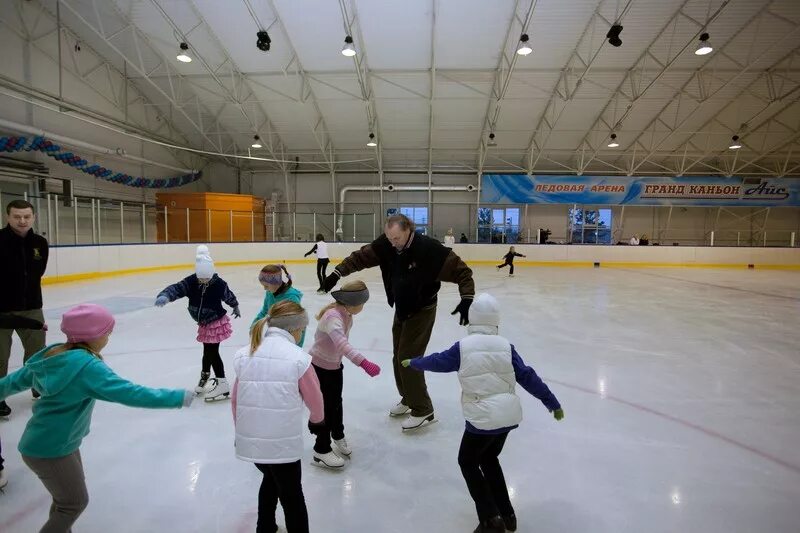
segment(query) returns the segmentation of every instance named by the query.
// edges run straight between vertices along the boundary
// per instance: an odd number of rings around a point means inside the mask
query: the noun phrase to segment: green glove
[[[411,359],[405,359],[401,361],[401,365],[406,368],[408,368],[409,367],[411,363]]]
[[[558,421],[562,420],[564,417],[564,413],[563,409],[560,408],[555,410],[554,409],[553,414],[554,418]]]

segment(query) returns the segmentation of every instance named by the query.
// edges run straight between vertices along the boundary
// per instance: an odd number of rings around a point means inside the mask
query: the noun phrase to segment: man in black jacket
[[[23,200],[16,200],[9,203],[6,209],[8,225],[0,231],[0,295],[0,314],[10,314],[43,322],[41,280],[46,269],[49,249],[47,239],[33,232],[35,217],[33,205]],[[0,329],[0,378],[7,375],[12,342],[12,333],[16,331],[24,347],[24,361],[45,346],[45,331],[41,329],[25,329],[17,327],[12,329]],[[10,410],[5,402],[0,402],[0,416],[8,416]],[[38,397],[38,393],[34,392],[34,397]]]
[[[402,416],[410,412],[410,416],[402,423],[404,431],[418,428],[434,420],[433,408],[426,386],[424,374],[402,366],[401,360],[424,355],[435,321],[438,292],[442,282],[458,283],[461,302],[451,314],[459,313],[461,326],[468,324],[468,311],[475,293],[471,269],[451,250],[432,238],[416,233],[414,223],[405,215],[393,215],[387,219],[383,234],[371,243],[354,252],[335,268],[333,273],[325,279],[323,288],[327,293],[336,285],[341,276],[379,265],[389,305],[395,308],[393,327],[393,366],[396,385],[402,399],[390,412],[390,416]]]

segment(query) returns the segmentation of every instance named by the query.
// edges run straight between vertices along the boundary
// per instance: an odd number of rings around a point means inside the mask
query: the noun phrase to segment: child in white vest
[[[296,302],[285,300],[273,305],[266,316],[255,323],[251,330],[251,343],[238,351],[234,357],[235,379],[232,405],[235,427],[235,449],[237,458],[254,463],[263,476],[258,498],[258,532],[277,532],[276,511],[279,499],[283,508],[287,532],[292,533],[309,533],[308,516],[301,481],[301,458],[303,451],[303,403],[310,409],[308,427],[314,434],[324,427],[324,407],[318,379],[311,364],[311,357],[297,345],[308,323],[308,317],[304,309]]]
[[[507,530],[516,531],[517,526],[515,513],[510,501],[502,469],[498,459],[510,431],[518,426],[522,419],[520,400],[515,393],[515,384],[519,383],[526,391],[540,400],[558,421],[565,415],[557,399],[532,368],[526,365],[510,342],[498,334],[499,308],[497,301],[490,295],[483,293],[476,298],[469,310],[468,336],[442,352],[419,358],[402,360],[402,365],[422,371],[447,372],[457,371],[462,388],[461,401],[466,424],[459,452],[458,461],[469,491],[475,503],[480,523],[473,533],[503,533]]]

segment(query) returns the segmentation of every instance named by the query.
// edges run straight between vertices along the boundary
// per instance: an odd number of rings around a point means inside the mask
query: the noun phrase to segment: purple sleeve
[[[456,343],[446,350],[438,353],[434,353],[428,356],[416,358],[411,360],[411,367],[420,371],[445,372],[450,372],[459,370],[460,366],[460,352],[459,343]]]
[[[526,365],[512,344],[512,364],[514,369],[516,380],[527,392],[538,399],[551,411],[562,408],[555,396],[531,367]]]

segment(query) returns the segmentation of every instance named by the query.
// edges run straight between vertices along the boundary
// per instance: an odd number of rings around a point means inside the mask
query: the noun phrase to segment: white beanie
[[[469,309],[469,326],[490,326],[499,327],[500,315],[498,302],[494,297],[487,293],[482,293],[475,298]]]
[[[198,278],[205,279],[210,279],[215,274],[215,267],[208,248],[205,244],[197,246],[196,254],[195,271]]]

